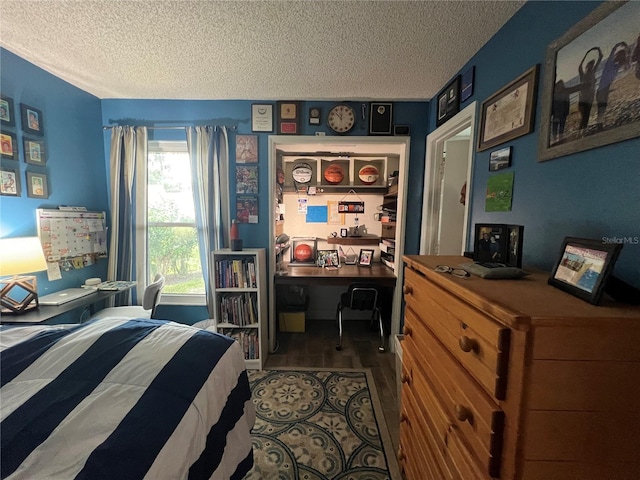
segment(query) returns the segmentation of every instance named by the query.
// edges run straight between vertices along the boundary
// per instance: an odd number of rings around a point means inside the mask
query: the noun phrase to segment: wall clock
[[[330,129],[339,134],[345,134],[351,130],[355,125],[356,121],[356,117],[354,109],[348,105],[344,104],[338,104],[330,109],[328,114],[327,123]]]

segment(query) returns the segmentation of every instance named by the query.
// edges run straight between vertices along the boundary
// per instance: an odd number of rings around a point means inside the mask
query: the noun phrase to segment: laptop
[[[39,297],[39,305],[49,305],[56,306],[96,293],[96,289],[74,288],[70,288],[42,296]]]

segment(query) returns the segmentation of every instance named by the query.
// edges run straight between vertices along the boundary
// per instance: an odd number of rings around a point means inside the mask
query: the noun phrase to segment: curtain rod
[[[185,129],[191,126],[148,126],[147,129],[152,130],[157,130],[155,129],[164,130]],[[113,125],[111,126],[103,126],[103,130],[111,129],[123,125]],[[236,130],[237,126],[227,126],[225,127],[231,130]],[[225,126],[223,125],[202,125],[205,126]],[[139,126],[145,126],[143,125],[136,125]]]

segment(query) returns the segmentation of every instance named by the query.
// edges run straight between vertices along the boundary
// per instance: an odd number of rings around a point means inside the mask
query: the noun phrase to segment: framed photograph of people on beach
[[[538,161],[544,161],[640,136],[640,39],[638,21],[640,17],[640,2],[605,2],[555,41],[548,46],[545,61],[540,127]]]

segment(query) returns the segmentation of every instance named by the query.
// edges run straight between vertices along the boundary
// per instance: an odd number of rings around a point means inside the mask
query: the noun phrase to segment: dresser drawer
[[[407,306],[415,312],[418,316],[453,355],[489,393],[499,400],[505,399],[506,394],[510,336],[510,329],[495,321],[439,287],[408,267],[405,271],[405,299]]]
[[[437,394],[445,415],[444,422],[448,422],[461,436],[481,466],[486,475],[493,477],[499,477],[502,449],[502,440],[504,421],[504,413],[495,402],[442,346],[426,327],[417,318],[412,310],[408,309],[405,312],[405,324],[411,332],[405,335],[403,353],[408,350],[413,367],[408,371],[409,381],[414,391],[418,391],[420,385],[429,383]]]
[[[463,433],[458,428],[454,420],[444,406],[432,383],[423,376],[419,367],[415,367],[413,357],[409,352],[406,373],[408,378],[403,384],[403,399],[407,400],[410,406],[406,411],[410,418],[408,423],[415,432],[421,429],[423,435],[428,439],[436,461],[442,473],[440,478],[444,479],[467,480],[483,480],[491,478],[483,470],[478,460],[468,447]]]

